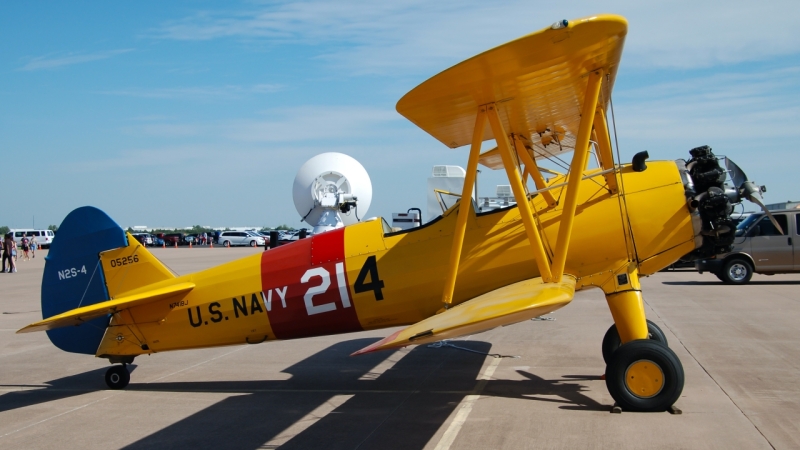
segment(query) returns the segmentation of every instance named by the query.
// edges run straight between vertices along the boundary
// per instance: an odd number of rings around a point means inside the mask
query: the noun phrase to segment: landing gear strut
[[[105,381],[109,388],[115,390],[124,389],[129,384],[130,378],[130,374],[125,363],[121,365],[115,365],[108,369],[105,375]]]
[[[602,342],[602,354],[605,362],[608,363],[611,356],[622,344],[616,325],[612,325],[607,331]],[[648,335],[648,339],[654,340],[661,343],[666,347],[668,344],[667,339],[662,330],[654,323],[648,319],[647,321]]]
[[[606,362],[605,380],[609,392],[621,410],[647,412],[665,411],[670,410],[681,395],[684,384],[684,374],[682,364],[676,355],[667,345],[667,340],[663,333],[653,322],[646,320],[642,295],[637,273],[634,269],[626,274],[616,275],[614,290],[606,289],[606,298],[615,323],[608,331],[603,341],[603,356]]]

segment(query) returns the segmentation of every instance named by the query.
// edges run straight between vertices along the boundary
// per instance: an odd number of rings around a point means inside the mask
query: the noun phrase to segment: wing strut
[[[601,167],[606,170],[614,168],[614,163],[610,140],[605,114],[602,107],[598,107],[595,112],[594,123],[594,128],[599,149],[599,156]],[[609,190],[613,193],[619,192],[616,178],[616,173],[611,172],[604,175]]]
[[[602,82],[602,69],[589,73],[585,97],[582,108],[581,118],[567,181],[566,194],[559,229],[556,251],[554,257],[552,278],[546,276],[545,281],[560,280],[564,270],[577,205],[579,189],[589,151],[589,143]]]
[[[442,298],[446,308],[452,303],[467,221],[470,209],[466,199],[470,199],[475,180],[485,122],[487,118],[496,142],[532,249],[539,272],[544,282],[560,282],[564,269],[577,205],[579,186],[582,179],[589,152],[589,142],[595,119],[602,80],[603,70],[599,69],[589,74],[579,127],[567,182],[565,201],[560,224],[557,245],[552,266],[544,247],[539,228],[534,220],[526,189],[522,182],[517,161],[514,155],[521,158],[526,167],[526,171],[533,176],[538,189],[542,189],[534,174],[541,176],[535,163],[517,138],[513,136],[514,148],[509,141],[509,136],[505,131],[494,103],[481,106],[478,112],[472,138],[472,142],[461,199],[451,250],[449,266]],[[599,137],[603,164],[610,164],[613,168],[613,160],[606,157],[606,150],[610,156],[610,144],[603,150],[604,144],[609,144],[607,130],[604,136]]]
[[[524,146],[519,137],[515,135],[514,140],[515,149],[525,166],[525,172],[523,175],[523,180],[527,179],[525,173],[529,174],[533,180],[537,189],[538,190],[545,189],[547,186],[535,160]],[[543,191],[541,194],[546,203],[550,206],[554,206],[557,202],[550,191]]]
[[[470,206],[477,173],[477,169],[486,117],[486,107],[484,106],[479,109],[476,119],[467,167],[454,234],[450,258],[443,296],[443,301],[446,306],[451,305],[457,275]]]
[[[542,278],[547,282],[552,282],[560,279],[560,273],[557,279],[552,277],[550,261],[545,251],[539,230],[532,214],[531,207],[516,164],[508,138],[498,114],[495,104],[490,104],[487,111],[488,119],[498,147],[519,211],[534,253],[535,260]]]

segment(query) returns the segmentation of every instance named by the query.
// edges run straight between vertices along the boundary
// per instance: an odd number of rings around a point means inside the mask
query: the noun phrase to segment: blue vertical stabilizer
[[[108,295],[99,256],[102,252],[127,245],[127,238],[121,227],[102,211],[93,207],[86,206],[76,209],[69,213],[60,226],[47,256],[42,283],[41,301],[43,318],[45,319],[70,310],[108,300]],[[48,336],[55,346],[63,350],[76,353],[95,354],[109,321],[109,317],[102,317],[87,322],[79,326],[62,328],[47,331]]]

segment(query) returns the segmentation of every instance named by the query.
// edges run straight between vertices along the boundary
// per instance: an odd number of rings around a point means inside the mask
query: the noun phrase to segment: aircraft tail
[[[79,208],[69,213],[60,226],[46,259],[42,284],[41,299],[43,320],[69,311],[103,302],[139,287],[172,278],[175,276],[137,241],[101,210],[89,206]],[[104,315],[81,323],[80,325],[46,330],[52,343],[64,351],[94,355],[109,323],[109,315]]]

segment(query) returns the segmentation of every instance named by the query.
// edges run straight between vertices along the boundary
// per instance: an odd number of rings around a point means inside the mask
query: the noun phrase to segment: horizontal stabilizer
[[[133,306],[151,302],[186,293],[195,287],[195,283],[183,282],[141,293],[123,297],[70,310],[63,313],[29,325],[17,331],[17,333],[23,333],[48,330],[68,326],[78,326],[92,319],[115,313]]]
[[[575,278],[569,275],[564,275],[559,283],[544,283],[540,277],[512,284],[481,295],[436,315],[401,330],[386,338],[352,354],[353,356],[365,353],[413,345],[424,344],[484,331],[490,329],[523,321],[558,309],[569,303],[573,299],[575,288]]]

